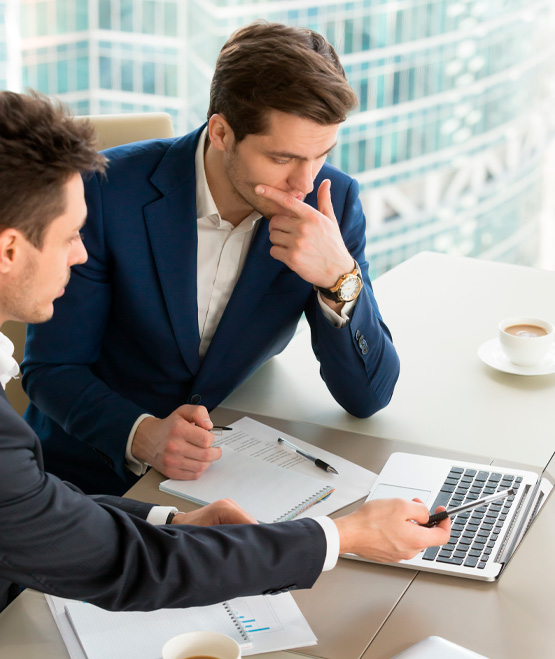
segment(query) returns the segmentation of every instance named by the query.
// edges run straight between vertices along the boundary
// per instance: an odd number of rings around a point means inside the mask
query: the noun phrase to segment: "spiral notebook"
[[[291,520],[308,508],[331,494],[335,489],[321,480],[297,473],[222,446],[222,457],[217,461],[197,481],[166,480],[159,485],[160,490],[186,499],[199,504],[204,505],[223,498],[231,498],[260,522],[270,523]]]
[[[159,659],[163,644],[175,635],[189,631],[206,630],[219,632],[234,638],[243,649],[252,645],[252,641],[228,602],[202,607],[194,607],[186,609],[164,609],[148,612],[117,612],[107,611],[88,603],[70,600],[65,600],[65,612],[87,659],[105,659],[110,656],[120,659]]]

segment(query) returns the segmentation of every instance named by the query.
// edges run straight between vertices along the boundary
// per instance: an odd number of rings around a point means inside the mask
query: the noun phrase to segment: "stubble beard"
[[[53,314],[53,299],[50,306],[47,308],[37,300],[35,294],[37,275],[37,266],[35,262],[29,259],[20,280],[15,282],[9,291],[4,291],[0,292],[0,304],[2,309],[6,316],[20,322],[35,324],[46,322],[52,318]],[[65,287],[69,281],[69,272],[66,281]]]
[[[244,178],[239,171],[237,164],[238,157],[235,151],[224,165],[226,175],[231,187],[232,192],[236,199],[247,204],[251,210],[250,212],[255,211],[267,219],[271,219],[275,215],[279,213],[279,209],[267,202],[254,191],[255,186],[260,184],[260,182],[254,183]]]

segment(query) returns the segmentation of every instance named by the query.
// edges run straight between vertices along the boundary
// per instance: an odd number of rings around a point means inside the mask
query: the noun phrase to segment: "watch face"
[[[349,275],[341,285],[337,291],[338,297],[344,302],[348,302],[354,300],[358,295],[362,287],[362,283],[359,277],[355,275]]]

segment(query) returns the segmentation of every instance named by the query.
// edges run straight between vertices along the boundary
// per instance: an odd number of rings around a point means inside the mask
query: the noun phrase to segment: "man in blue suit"
[[[84,232],[89,261],[77,267],[64,297],[57,302],[55,318],[43,326],[29,327],[22,381],[32,402],[25,416],[42,441],[47,469],[89,491],[124,492],[150,464],[172,479],[198,478],[221,453],[214,447],[208,410],[215,407],[257,368],[288,345],[304,312],[311,327],[313,350],[321,365],[321,374],[334,398],[350,413],[365,418],[388,404],[399,372],[398,358],[372,292],[365,255],[365,221],[355,181],[324,162],[336,142],[338,127],[357,102],[334,49],[314,31],[258,22],[236,32],[222,48],[212,83],[207,125],[182,138],[147,141],[108,150],[109,172],[86,182],[88,219]]]

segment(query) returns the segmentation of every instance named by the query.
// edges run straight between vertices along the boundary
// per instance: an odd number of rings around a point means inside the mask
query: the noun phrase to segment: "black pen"
[[[327,472],[338,474],[338,472],[331,466],[327,463],[305,452],[286,439],[280,437],[277,441],[281,444],[281,443],[285,443],[291,448],[298,454],[307,459],[311,461],[319,468]]]
[[[433,527],[440,521],[464,511],[469,510],[482,505],[486,505],[494,501],[516,494],[516,490],[512,488],[498,492],[479,499],[470,501],[454,508],[448,509],[442,512],[431,515],[427,523],[421,525],[427,527]]]
[[[211,430],[232,431],[230,430],[233,430],[232,427],[214,425]]]

